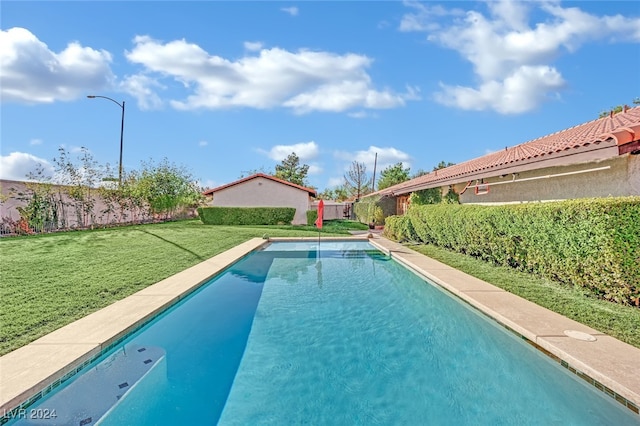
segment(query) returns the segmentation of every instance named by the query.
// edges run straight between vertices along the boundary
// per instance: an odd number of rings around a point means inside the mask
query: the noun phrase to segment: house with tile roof
[[[408,197],[412,192],[438,187],[444,196],[448,191],[456,191],[462,204],[487,204],[533,202],[595,197],[640,195],[640,120],[640,107],[629,108],[625,106],[623,111],[517,145],[451,166],[447,167],[368,195],[377,195],[396,198],[397,214],[403,214],[408,204]]]
[[[208,200],[207,205],[221,207],[292,207],[296,209],[293,224],[307,224],[306,211],[310,209],[313,198],[317,196],[316,191],[263,173],[258,173],[209,190],[202,192]]]

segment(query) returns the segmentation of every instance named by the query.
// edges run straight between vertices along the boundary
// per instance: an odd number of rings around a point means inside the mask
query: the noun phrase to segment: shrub
[[[430,189],[421,190],[411,193],[410,198],[410,205],[422,205],[437,204],[442,202],[442,196],[440,188],[428,188]]]
[[[394,214],[396,207],[394,198],[390,197],[371,196],[354,203],[353,211],[356,216],[357,220],[363,223],[374,223],[381,226],[384,222],[384,218]]]
[[[413,228],[412,223],[409,217],[405,215],[401,216],[390,216],[385,219],[385,225],[383,235],[391,239],[399,241],[416,241],[417,237]]]
[[[318,211],[316,210],[308,210],[306,213],[307,221],[307,225],[311,226],[315,225],[315,222],[318,216]]]
[[[565,284],[583,287],[602,298],[620,303],[640,305],[640,197],[618,197],[620,198],[586,199],[557,202],[494,206],[457,205],[447,204],[412,206],[404,219],[387,218],[388,236],[395,239],[410,239],[411,231],[420,242],[436,245],[479,258],[492,263],[538,274]]]
[[[296,209],[288,207],[200,207],[198,210],[199,217],[204,224],[213,225],[267,225],[290,224],[293,220]]]

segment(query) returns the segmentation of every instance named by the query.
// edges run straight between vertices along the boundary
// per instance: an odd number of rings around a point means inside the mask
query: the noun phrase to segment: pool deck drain
[[[242,257],[266,244],[268,240],[255,238],[222,253],[144,289],[128,297],[49,334],[0,358],[0,411],[4,417],[2,424],[11,417],[11,410],[27,406],[48,391],[73,375],[128,334],[150,320],[156,314],[180,300]],[[640,358],[640,350],[603,333],[562,316],[382,237],[375,235],[369,240],[378,248],[417,273],[454,294],[494,319],[559,361],[562,365],[629,408],[637,414],[640,403],[640,381],[637,377],[637,368]],[[304,238],[273,238],[269,241],[312,241],[318,237]],[[362,240],[366,235],[342,238],[321,237],[323,241],[332,240]]]

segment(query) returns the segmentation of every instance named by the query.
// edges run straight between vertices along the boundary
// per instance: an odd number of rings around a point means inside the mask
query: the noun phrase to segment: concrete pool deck
[[[48,391],[73,375],[127,335],[149,321],[159,312],[183,298],[235,262],[270,241],[283,241],[318,240],[313,238],[273,238],[268,241],[257,237],[170,277],[36,340],[0,358],[0,412],[7,418],[10,410],[28,406]],[[504,325],[540,348],[570,370],[638,414],[640,403],[640,382],[637,369],[640,364],[640,349],[634,347],[539,306],[375,234],[371,243],[420,275],[437,284]],[[322,238],[322,240],[364,240],[366,235],[352,237]]]

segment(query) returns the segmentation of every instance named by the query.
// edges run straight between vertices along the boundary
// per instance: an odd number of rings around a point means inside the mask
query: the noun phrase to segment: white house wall
[[[488,193],[477,195],[474,187],[469,187],[460,197],[460,202],[464,204],[526,202],[559,200],[596,197],[640,195],[640,155],[624,155],[612,159],[565,166],[552,167],[517,173],[513,182],[513,175],[495,176],[483,179],[484,183],[488,185]],[[465,184],[457,184],[454,189],[459,193],[464,188]],[[475,179],[472,184],[476,183]]]
[[[297,209],[292,224],[307,224],[306,212],[309,208],[310,202],[309,193],[305,191],[280,183],[260,177],[252,179],[230,186],[215,192],[211,204],[212,206],[223,207],[292,207]]]

